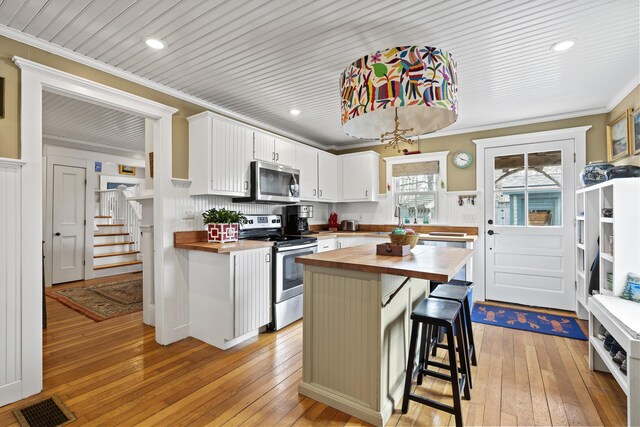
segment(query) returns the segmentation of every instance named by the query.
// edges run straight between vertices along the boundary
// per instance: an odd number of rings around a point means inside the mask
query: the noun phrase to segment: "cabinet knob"
[[[249,186],[249,182],[248,181],[244,181],[244,189],[247,190],[248,190]]]
[[[316,189],[314,189],[313,192],[313,196],[315,197],[317,193]]]
[[[279,153],[275,153],[276,155],[276,161],[279,161]]]
[[[274,152],[272,152],[272,161],[275,161],[276,153]]]
[[[319,190],[319,195],[321,198],[322,194],[322,190]]]
[[[365,197],[368,197],[368,190],[365,190]]]

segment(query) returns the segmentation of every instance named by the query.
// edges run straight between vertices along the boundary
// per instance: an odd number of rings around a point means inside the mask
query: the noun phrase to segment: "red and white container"
[[[234,242],[238,241],[238,223],[211,223],[207,225],[207,231],[208,241],[214,243],[221,243]]]

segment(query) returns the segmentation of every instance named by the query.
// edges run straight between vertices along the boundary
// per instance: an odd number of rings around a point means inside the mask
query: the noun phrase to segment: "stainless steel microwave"
[[[291,167],[263,161],[252,161],[250,166],[251,186],[250,197],[234,198],[232,202],[275,203],[284,203],[282,204],[296,203],[300,202],[299,185],[300,171]]]

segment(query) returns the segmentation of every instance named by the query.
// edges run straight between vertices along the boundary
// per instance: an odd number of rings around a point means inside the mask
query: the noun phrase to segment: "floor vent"
[[[60,400],[54,396],[16,410],[13,412],[21,427],[53,427],[62,426],[74,421],[76,418]]]

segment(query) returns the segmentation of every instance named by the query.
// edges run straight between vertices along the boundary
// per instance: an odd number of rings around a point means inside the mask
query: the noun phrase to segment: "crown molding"
[[[264,130],[292,140],[326,150],[327,146],[292,133],[277,128],[262,122],[252,119],[183,92],[155,82],[146,78],[137,75],[77,53],[71,50],[40,39],[0,24],[0,35],[84,65],[163,93],[212,111],[221,115]],[[38,64],[32,61],[21,59],[20,63],[15,62],[20,68],[27,67],[35,68]],[[39,67],[37,71],[43,71]]]
[[[610,101],[607,105],[608,112],[612,111],[616,106],[640,84],[640,73],[632,78]]]
[[[136,159],[140,159],[144,160],[145,156],[145,151],[134,150],[112,146],[104,144],[92,142],[65,137],[47,134],[42,133],[43,143],[67,148],[84,150],[119,156],[128,156]]]

